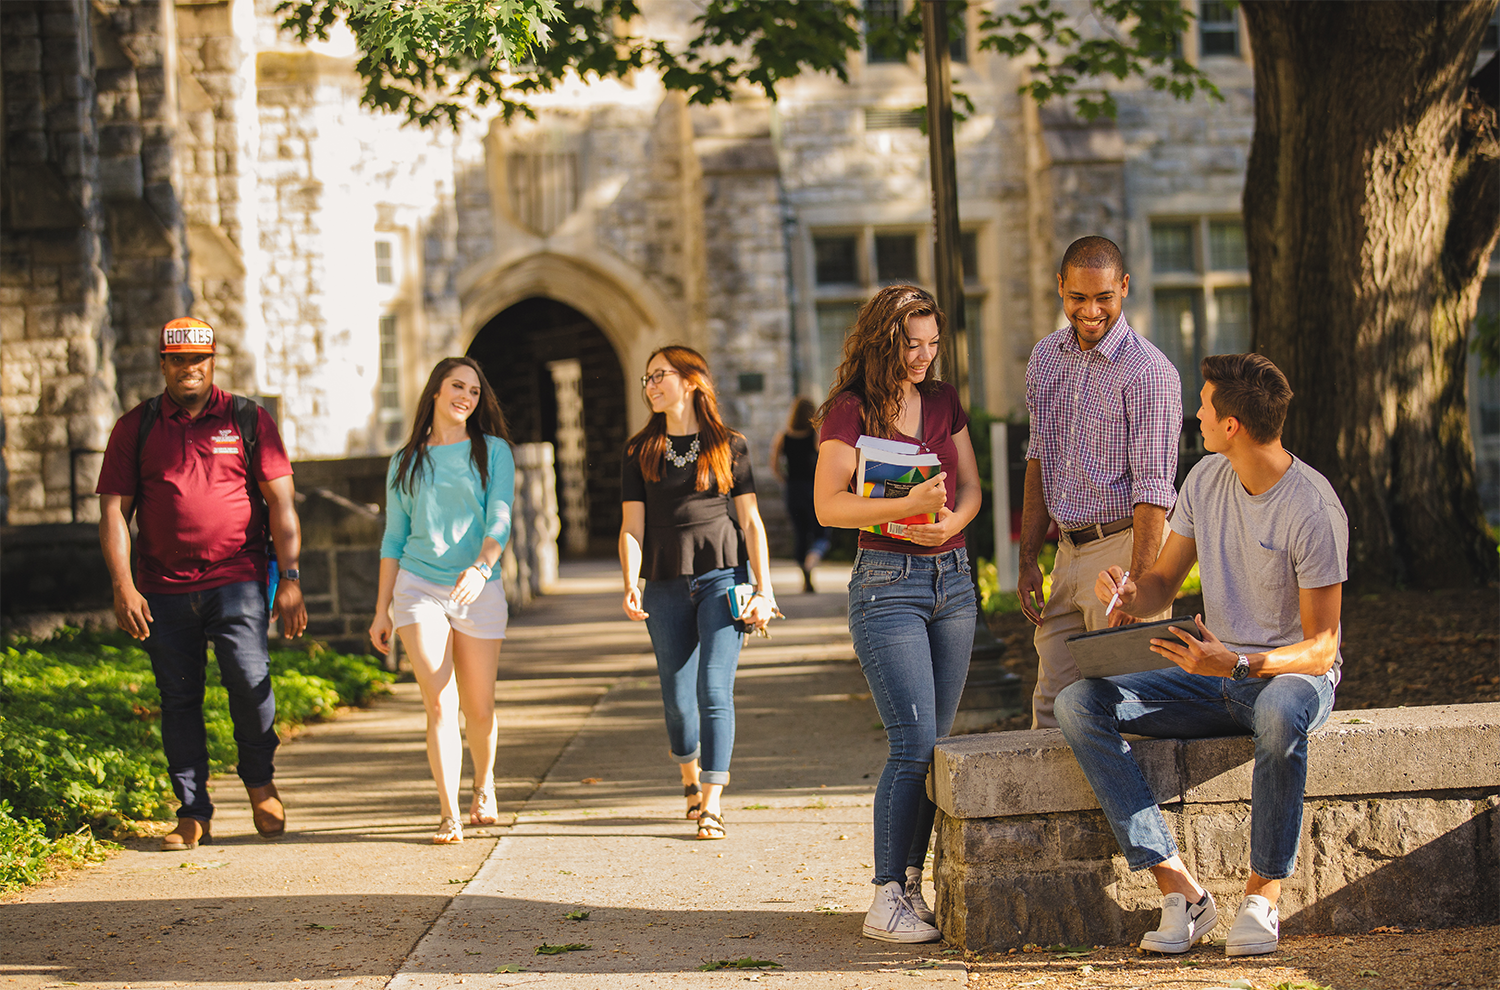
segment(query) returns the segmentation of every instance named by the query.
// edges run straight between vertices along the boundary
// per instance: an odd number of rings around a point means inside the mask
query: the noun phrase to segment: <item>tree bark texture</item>
[[[1468,333],[1500,221],[1500,152],[1493,108],[1470,83],[1484,27],[1496,1],[1346,3],[1298,0],[1247,0],[1243,5],[1255,58],[1255,130],[1243,198],[1251,274],[1253,346],[1284,369],[1295,393],[1285,432],[1285,446],[1329,478],[1350,516],[1350,579],[1365,586],[1458,586],[1493,579],[1497,569],[1496,543],[1488,538],[1475,483],[1465,372]]]

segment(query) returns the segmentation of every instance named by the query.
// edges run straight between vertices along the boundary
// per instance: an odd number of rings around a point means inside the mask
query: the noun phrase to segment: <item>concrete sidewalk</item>
[[[594,636],[612,644],[639,637],[641,664],[618,679],[597,705],[473,880],[458,894],[391,983],[393,989],[449,987],[462,976],[467,985],[560,987],[739,986],[748,980],[785,987],[911,987],[917,983],[961,984],[967,975],[957,955],[942,955],[942,946],[898,947],[861,938],[860,926],[871,896],[871,799],[887,744],[848,640],[842,590],[848,572],[826,567],[819,577],[828,594],[781,596],[788,621],[774,623],[772,640],[752,638],[742,655],[736,688],[737,730],[732,782],[724,796],[727,840],[696,841],[668,754],[658,684],[643,627],[618,620],[619,583],[612,569],[574,567],[545,607],[521,618],[508,645],[513,664],[522,650],[584,652]],[[777,968],[702,970],[705,965],[748,958]],[[589,945],[557,955],[536,954],[538,945]],[[789,568],[775,575],[780,587],[796,589],[801,579]],[[559,621],[563,615],[600,617],[588,623]]]
[[[688,982],[706,987],[757,982],[797,987],[885,988],[964,981],[963,965],[939,945],[903,948],[860,938],[860,923],[871,896],[871,794],[886,752],[883,731],[850,647],[844,616],[847,567],[820,570],[821,595],[797,595],[801,575],[788,565],[775,571],[789,621],[775,623],[773,640],[752,639],[742,657],[737,685],[738,739],[725,808],[729,837],[721,842],[696,841],[667,748],[653,658],[644,626],[624,620],[613,562],[566,564],[558,588],[512,620],[496,695],[502,719],[497,777],[503,825],[475,830],[456,848],[429,845],[438,812],[423,750],[422,709],[413,684],[371,708],[310,729],[278,753],[278,780],[289,808],[289,834],[276,844],[256,839],[237,779],[216,779],[215,843],[186,854],[159,854],[152,839],[137,840],[110,862],[0,903],[0,988],[267,987],[327,988],[495,986],[622,987]],[[748,958],[780,964],[772,969],[699,971],[707,963]],[[538,945],[589,944],[590,948],[556,955],[536,955]]]

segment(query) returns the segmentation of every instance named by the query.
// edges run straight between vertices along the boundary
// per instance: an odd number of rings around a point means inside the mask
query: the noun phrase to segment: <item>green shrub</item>
[[[42,822],[13,818],[9,801],[0,800],[0,895],[38,882],[59,867],[77,866],[102,860],[112,844],[98,840],[85,828],[50,839]]]
[[[0,654],[0,789],[9,799],[10,816],[42,829],[50,842],[83,828],[106,831],[133,820],[170,818],[174,805],[160,738],[160,700],[145,651],[123,634],[94,634],[65,630],[49,640],[11,642]],[[314,643],[306,649],[272,652],[271,666],[280,730],[331,716],[340,705],[364,704],[395,679],[369,658],[338,655]],[[204,706],[211,770],[221,773],[232,768],[236,752],[225,690],[210,650]],[[20,832],[6,832],[3,855],[26,858],[9,846],[12,835],[19,848],[27,842]]]

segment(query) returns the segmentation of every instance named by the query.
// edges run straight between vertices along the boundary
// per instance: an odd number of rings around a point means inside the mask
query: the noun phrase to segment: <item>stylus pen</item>
[[[1123,572],[1122,577],[1117,586],[1117,590],[1112,596],[1107,606],[1105,615],[1108,617],[1119,600],[1119,588],[1123,588],[1123,582],[1129,578],[1130,573],[1128,570]]]

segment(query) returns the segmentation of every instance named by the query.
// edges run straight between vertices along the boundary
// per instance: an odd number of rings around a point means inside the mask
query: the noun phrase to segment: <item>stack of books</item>
[[[937,455],[926,451],[916,444],[862,435],[856,443],[857,459],[854,492],[868,498],[899,498],[909,494],[912,488],[936,476],[942,470]],[[934,523],[937,517],[935,512],[916,515],[867,527],[867,531],[898,539],[911,540],[906,534],[907,526]]]

